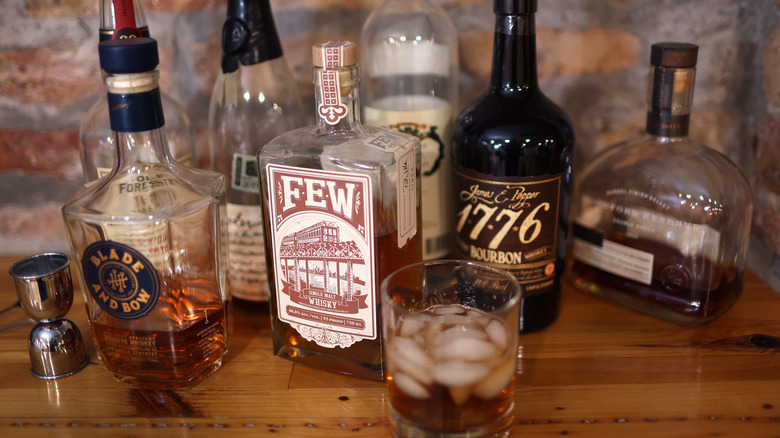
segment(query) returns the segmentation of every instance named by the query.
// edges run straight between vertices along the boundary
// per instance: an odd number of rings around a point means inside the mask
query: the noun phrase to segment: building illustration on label
[[[275,220],[271,231],[279,318],[292,326],[306,339],[325,347],[347,347],[363,339],[375,339],[377,335],[373,270],[374,256],[373,232],[370,217],[371,209],[370,180],[365,176],[282,166],[269,165],[267,169],[272,194],[271,213]]]
[[[365,289],[366,282],[359,277],[365,277],[365,259],[354,241],[339,242],[339,229],[335,223],[323,221],[282,238],[280,257],[282,266],[281,279],[284,285],[282,292],[290,296],[291,301],[309,308],[345,314],[357,314],[359,309],[367,308]],[[359,320],[354,322],[355,327],[364,327],[364,322]]]

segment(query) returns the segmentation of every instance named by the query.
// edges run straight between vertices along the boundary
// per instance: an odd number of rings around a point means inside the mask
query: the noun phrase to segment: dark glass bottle
[[[574,135],[571,122],[565,113],[542,93],[538,84],[536,58],[534,13],[537,9],[537,0],[495,0],[496,24],[492,73],[488,90],[461,113],[457,121],[453,145],[454,195],[456,216],[455,257],[481,261],[511,271],[522,284],[524,295],[519,329],[521,333],[539,330],[551,324],[558,315],[572,173]]]

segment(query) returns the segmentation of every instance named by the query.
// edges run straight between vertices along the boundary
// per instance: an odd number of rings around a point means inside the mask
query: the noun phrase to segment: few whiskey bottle
[[[537,76],[535,26],[536,0],[495,0],[496,23],[492,72],[488,90],[461,113],[457,121],[453,144],[454,198],[457,219],[455,231],[455,257],[480,261],[511,271],[522,285],[524,292],[519,329],[521,333],[539,330],[554,322],[558,314],[568,216],[568,206],[571,183],[574,136],[571,122],[565,113],[541,92]]]
[[[691,140],[688,135],[698,49],[696,45],[684,43],[659,43],[652,46],[648,93],[648,108],[645,134],[610,147],[595,156],[582,172],[572,203],[572,236],[565,274],[577,288],[647,314],[687,326],[703,325],[724,313],[738,298],[742,291],[752,209],[752,199],[749,184],[736,165],[719,152]]]
[[[282,47],[276,31],[269,0],[228,0],[227,17],[222,30],[222,61],[209,106],[208,128],[211,168],[228,176],[227,197],[228,230],[229,238],[228,270],[230,294],[235,305],[249,311],[267,312],[268,288],[259,191],[259,181],[256,155],[262,146],[280,134],[305,125],[306,121],[295,81],[283,55]]]
[[[362,70],[361,98],[364,124],[395,129],[420,138],[422,149],[422,218],[423,260],[446,257],[452,250],[452,235],[454,220],[450,191],[452,174],[450,154],[454,115],[458,107],[458,40],[454,25],[442,7],[432,0],[384,0],[368,17],[361,32],[360,59]]]
[[[63,207],[63,214],[81,283],[97,353],[104,366],[119,380],[150,388],[179,388],[193,385],[218,369],[227,350],[228,320],[225,281],[225,177],[217,173],[183,166],[171,158],[164,129],[164,118],[160,99],[157,42],[149,37],[101,41],[99,50],[117,155],[116,165],[106,178],[84,185]]]
[[[379,317],[379,284],[386,276],[401,266],[421,260],[420,205],[420,141],[415,137],[379,127],[361,126],[359,117],[357,48],[353,42],[337,41],[313,46],[313,63],[317,120],[316,126],[298,129],[279,136],[264,147],[258,155],[264,212],[274,350],[277,356],[312,367],[376,380],[384,378]]]
[[[115,153],[114,137],[110,125],[105,89],[98,99],[88,111],[82,122],[79,133],[80,148],[83,172],[86,182],[100,178],[110,172],[114,165]],[[99,41],[150,36],[144,12],[140,0],[100,0],[100,18]],[[176,160],[188,166],[194,166],[196,162],[196,147],[189,118],[182,106],[166,94],[162,92],[161,97],[166,116],[166,130],[171,152]]]

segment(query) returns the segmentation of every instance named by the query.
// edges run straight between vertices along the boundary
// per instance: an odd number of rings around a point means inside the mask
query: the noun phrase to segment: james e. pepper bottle
[[[100,178],[110,172],[114,165],[115,153],[114,137],[111,129],[105,90],[88,111],[80,127],[79,138],[83,173],[87,182]],[[126,38],[149,37],[149,32],[144,12],[140,0],[100,0],[100,20],[99,37],[100,41]],[[189,118],[184,108],[166,94],[161,92],[162,105],[166,115],[166,131],[172,156],[178,161],[186,165],[194,166],[196,162],[196,147]]]
[[[545,96],[539,88],[537,76],[535,26],[536,0],[495,0],[496,22],[492,74],[487,92],[462,112],[458,119],[453,143],[454,197],[456,215],[455,250],[456,257],[480,261],[511,271],[521,283],[524,291],[519,332],[530,332],[546,327],[557,319],[565,248],[574,138],[571,122],[564,112]]]
[[[147,37],[101,41],[99,50],[117,155],[116,165],[106,177],[85,185],[64,205],[62,210],[79,276],[97,353],[105,367],[119,380],[154,388],[179,388],[193,385],[219,368],[227,350],[228,320],[227,294],[225,286],[225,177],[217,173],[183,166],[170,157],[158,84],[158,54],[156,41]]]
[[[379,284],[386,276],[401,266],[421,260],[420,205],[420,142],[416,137],[381,128],[360,125],[358,96],[359,76],[356,45],[350,42],[338,41],[313,46],[313,63],[317,119],[316,126],[298,129],[279,136],[264,147],[258,155],[264,211],[274,349],[277,356],[317,368],[372,379],[383,379],[379,313]]]
[[[596,155],[581,173],[572,202],[572,238],[566,274],[577,288],[650,315],[688,326],[702,325],[716,318],[732,306],[742,292],[752,210],[752,198],[749,184],[736,165],[719,152],[691,140],[688,136],[690,111],[692,104],[698,46],[686,43],[659,43],[652,46],[648,93],[646,134],[615,145]]]
[[[259,183],[256,154],[262,146],[280,134],[305,125],[306,121],[294,78],[285,60],[274,23],[269,0],[228,0],[227,17],[222,29],[222,42],[223,52],[221,66],[214,88],[209,109],[208,131],[212,168],[228,176],[227,199],[229,246],[229,289],[234,304],[248,310],[267,311],[268,286],[259,191]]]

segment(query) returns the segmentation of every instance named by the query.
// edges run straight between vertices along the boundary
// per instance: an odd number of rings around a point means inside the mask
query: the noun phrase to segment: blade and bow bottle
[[[105,90],[88,111],[80,126],[79,137],[83,173],[86,181],[91,181],[99,178],[110,172],[114,165],[115,153],[114,137],[110,125]],[[100,41],[115,39],[149,37],[149,32],[144,12],[139,0],[100,0],[100,22],[99,35]],[[162,92],[161,97],[166,116],[166,129],[171,153],[177,161],[189,166],[194,166],[196,162],[196,147],[189,118],[183,107],[166,94]]]
[[[314,45],[313,50],[313,70],[317,116],[316,126],[298,129],[279,136],[264,147],[257,156],[260,169],[270,290],[269,300],[275,352],[277,356],[312,367],[376,380],[384,378],[379,317],[379,284],[387,275],[404,265],[421,260],[420,205],[420,141],[415,137],[392,130],[360,125],[358,96],[359,76],[356,45],[350,42],[337,41]]]
[[[453,144],[454,198],[457,221],[455,231],[455,257],[480,261],[511,271],[522,285],[524,291],[519,329],[521,333],[539,330],[551,324],[558,315],[567,226],[568,203],[571,184],[574,137],[572,125],[566,114],[543,94],[539,87],[537,76],[535,26],[536,0],[495,0],[494,7],[496,18],[492,72],[488,90],[461,113],[457,121]]]
[[[212,168],[228,176],[227,199],[229,246],[228,263],[229,289],[234,304],[247,310],[267,311],[268,288],[259,191],[259,181],[256,155],[262,146],[280,134],[305,125],[306,121],[295,81],[283,55],[282,48],[274,23],[269,0],[228,0],[227,17],[222,30],[222,63],[210,101],[208,129]]]
[[[718,317],[731,307],[740,295],[744,285],[744,275],[752,212],[752,198],[749,184],[736,165],[719,152],[691,140],[688,136],[698,50],[696,45],[685,43],[657,43],[651,47],[646,134],[609,147],[592,158],[580,176],[572,203],[572,234],[565,275],[577,288],[647,314],[687,326],[702,325]]]
[[[364,24],[361,35],[361,49],[363,121],[366,125],[382,126],[417,136],[422,142],[422,217],[423,259],[442,258],[451,253],[454,222],[451,197],[449,193],[452,175],[450,154],[454,114],[458,107],[458,41],[454,25],[445,11],[433,0],[384,0],[369,16]]]
[[[218,369],[227,350],[228,322],[227,293],[225,287],[225,177],[215,172],[183,166],[174,160],[169,151],[159,89],[157,42],[149,37],[101,41],[99,48],[117,157],[114,167],[107,177],[85,185],[64,205],[62,210],[79,276],[97,353],[103,364],[118,380],[153,388],[179,388],[193,385]]]

